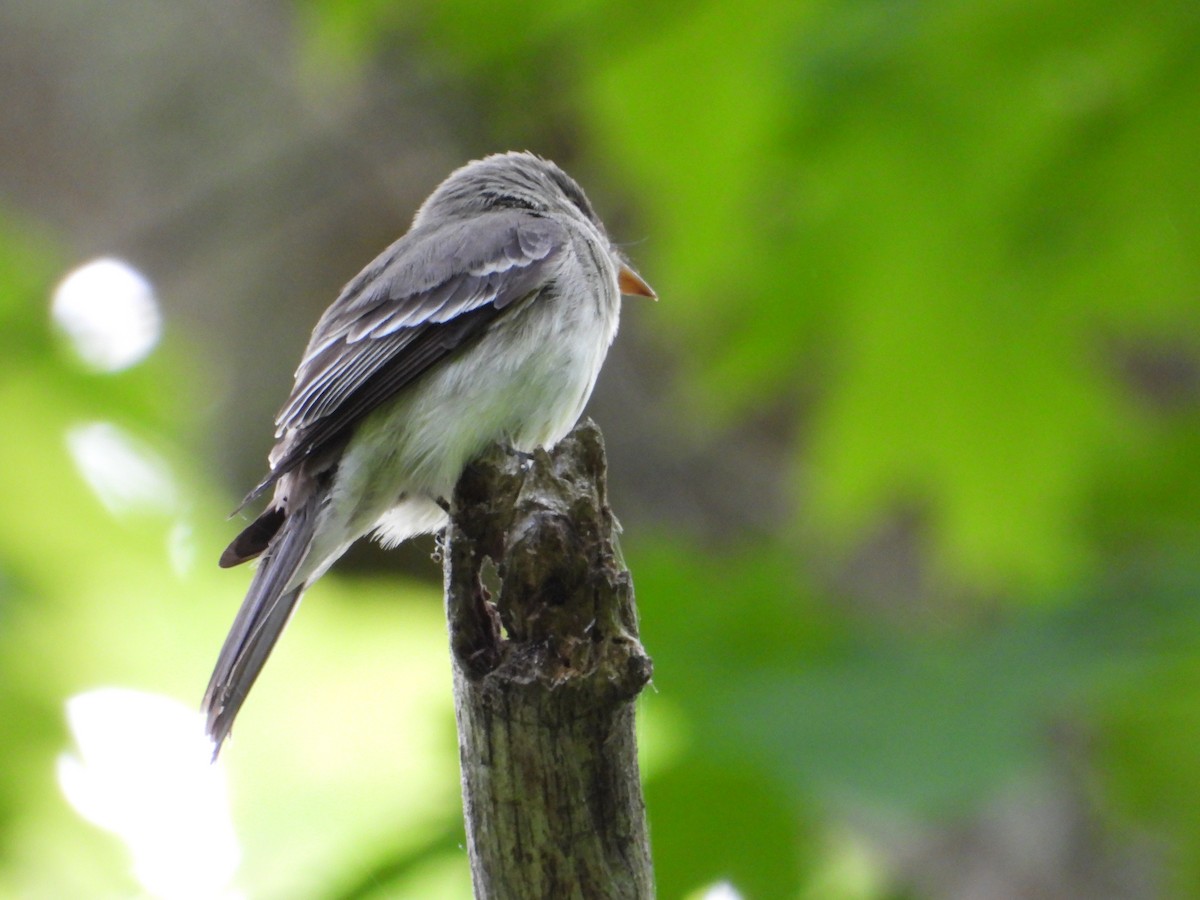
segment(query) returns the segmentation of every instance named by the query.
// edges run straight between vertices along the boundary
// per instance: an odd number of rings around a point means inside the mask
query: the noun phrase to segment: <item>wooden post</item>
[[[615,548],[615,522],[606,501],[603,437],[593,422],[584,421],[549,453],[539,449],[530,457],[495,448],[465,471],[456,489],[442,548],[468,847],[476,900],[549,900],[654,897],[653,875],[636,753],[633,701],[651,677],[652,663],[639,642],[632,581]],[[490,559],[499,588],[494,599],[485,586]]]

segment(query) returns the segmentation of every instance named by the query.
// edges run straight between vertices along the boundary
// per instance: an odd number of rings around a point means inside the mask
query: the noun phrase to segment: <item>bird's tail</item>
[[[315,492],[309,501],[288,516],[262,556],[246,596],[223,645],[202,702],[202,710],[207,718],[207,731],[214,743],[214,758],[230,733],[235,717],[307,586],[305,582],[293,583],[293,579],[307,558],[312,541],[319,499]]]

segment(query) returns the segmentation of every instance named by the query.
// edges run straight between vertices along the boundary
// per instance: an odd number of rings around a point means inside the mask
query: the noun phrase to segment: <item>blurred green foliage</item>
[[[645,700],[647,797],[662,897],[678,897],[723,878],[755,898],[901,896],[879,857],[875,877],[840,876],[826,849],[842,835],[846,808],[930,824],[970,815],[1027,773],[1055,769],[1074,752],[1058,735],[1079,732],[1095,821],[1115,841],[1146,832],[1163,843],[1164,895],[1200,895],[1200,476],[1200,8],[1193,3],[1023,2],[624,3],[584,0],[552,5],[309,0],[301,5],[311,66],[326,72],[365,61],[404,41],[477,98],[487,143],[532,147],[555,125],[572,129],[580,156],[628,195],[645,237],[629,250],[663,299],[648,322],[680,368],[674,396],[702,438],[783,412],[790,426],[791,516],[774,534],[732,535],[718,547],[684,531],[625,535],[657,686]],[[164,548],[172,517],[112,518],[86,490],[63,446],[67,428],[96,418],[117,423],[162,452],[187,488],[182,509],[200,561],[216,557],[224,512],[189,456],[188,392],[198,389],[181,339],[125,375],[87,376],[47,336],[45,301],[64,260],[11,227],[0,233],[0,404],[7,431],[0,454],[0,736],[0,894],[66,897],[80,883],[124,884],[119,855],[64,810],[51,782],[52,759],[65,745],[60,703],[72,692],[106,681],[196,697],[226,622],[232,582],[202,564],[174,573]],[[447,667],[436,599],[423,589],[327,579],[298,619],[247,709],[232,774],[252,896],[291,896],[304,884],[323,896],[465,896]],[[919,603],[898,600],[869,615],[832,576],[876,529],[910,513],[922,574]],[[268,758],[255,735],[286,735],[295,758]],[[363,690],[362,684],[412,685],[405,701]]]
[[[810,504],[801,514],[823,528],[855,532],[892,501],[911,498],[929,511],[933,558],[954,582],[1039,595],[1095,568],[1095,548],[1082,515],[1098,486],[1123,474],[1128,444],[1139,434],[1138,405],[1119,384],[1105,342],[1176,340],[1181,326],[1197,325],[1196,195],[1200,173],[1192,163],[1200,132],[1197,115],[1196,13],[1188,4],[1155,7],[1156,16],[1123,4],[973,3],[943,6],[912,3],[796,4],[714,4],[610,66],[588,86],[604,151],[627,163],[657,246],[660,241],[673,301],[663,307],[686,330],[694,406],[730,419],[816,382],[821,393],[805,454]],[[667,72],[699,78],[685,92]]]
[[[16,897],[86,897],[129,892],[133,884],[123,852],[70,812],[54,782],[55,760],[69,745],[62,706],[68,697],[97,685],[118,684],[196,702],[232,608],[226,601],[243,587],[208,564],[219,551],[229,504],[197,473],[203,468],[187,456],[187,432],[197,426],[191,392],[201,388],[175,339],[138,368],[111,375],[88,374],[49,334],[49,292],[65,261],[11,230],[0,239],[0,331],[9,347],[0,376],[0,406],[7,416],[0,479],[7,514],[0,519],[0,731],[5,764],[0,773],[0,895]],[[233,776],[236,818],[246,859],[241,880],[253,896],[294,896],[299,885],[351,881],[348,869],[398,857],[417,847],[423,854],[411,897],[427,897],[431,883],[445,897],[470,891],[462,866],[430,868],[454,851],[458,822],[452,709],[440,611],[424,592],[397,585],[363,585],[327,619],[320,613],[329,598],[317,597],[308,626],[294,629],[293,653],[277,653],[277,677],[263,679],[258,728],[284,736],[290,755],[254,757],[251,738]],[[67,447],[71,429],[100,419],[141,440],[169,466],[181,499],[172,504],[110,509],[88,487]],[[379,680],[408,687],[385,704],[365,686]],[[373,740],[347,747],[343,736],[370,721]],[[379,781],[409,785],[402,795],[378,791]],[[338,647],[355,647],[351,660],[337,654]],[[429,835],[452,835],[431,845]]]

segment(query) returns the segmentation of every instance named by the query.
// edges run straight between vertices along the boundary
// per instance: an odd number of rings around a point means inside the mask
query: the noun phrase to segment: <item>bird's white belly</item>
[[[444,525],[445,515],[434,499],[449,498],[464,466],[493,442],[503,441],[522,451],[555,444],[574,426],[587,402],[616,327],[615,308],[611,321],[589,312],[564,317],[551,308],[529,308],[506,315],[478,343],[454,359],[447,360],[363,422],[342,457],[319,534],[322,546],[313,548],[313,562],[327,555],[336,557],[351,542],[372,529],[388,546]]]

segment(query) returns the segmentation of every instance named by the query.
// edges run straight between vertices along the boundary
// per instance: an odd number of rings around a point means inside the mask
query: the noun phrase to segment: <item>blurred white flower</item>
[[[722,881],[714,884],[706,888],[700,896],[702,900],[742,900],[742,895],[734,888],[732,884],[726,881]]]
[[[172,526],[167,536],[167,547],[168,557],[172,569],[177,576],[182,577],[189,573],[194,567],[196,555],[196,545],[193,527],[189,522],[180,519]]]
[[[179,503],[179,490],[167,463],[156,453],[113,423],[107,422],[94,422],[71,427],[66,436],[69,451],[82,476],[108,510],[115,515],[130,512],[147,512],[168,514],[177,510]]]
[[[161,316],[152,286],[142,274],[125,262],[111,258],[100,258],[77,268],[67,275],[55,290],[52,303],[53,319],[71,341],[78,356],[89,366],[99,371],[114,372],[127,368],[142,360],[156,346],[161,334]]]
[[[169,697],[120,688],[101,688],[77,695],[66,703],[67,718],[78,748],[78,755],[64,754],[58,758],[57,773],[62,793],[82,817],[119,837],[131,852],[134,876],[149,895],[167,900],[229,900],[241,896],[230,887],[241,856],[231,818],[223,768],[212,760],[213,745],[205,733],[202,714]]]

